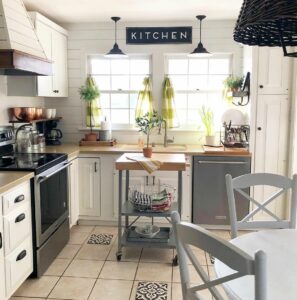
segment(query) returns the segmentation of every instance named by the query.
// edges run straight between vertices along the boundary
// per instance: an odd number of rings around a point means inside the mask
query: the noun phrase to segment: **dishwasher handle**
[[[227,164],[240,165],[244,165],[248,164],[248,162],[234,161],[215,161],[207,160],[209,161],[204,160],[206,161],[198,161],[198,163],[203,164]]]

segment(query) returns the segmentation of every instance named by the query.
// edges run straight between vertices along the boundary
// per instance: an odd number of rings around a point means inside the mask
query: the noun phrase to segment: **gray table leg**
[[[182,209],[182,179],[183,181],[182,175],[182,171],[178,171],[178,200],[177,198],[178,202],[178,211],[181,217]]]
[[[128,201],[129,193],[129,170],[126,170],[126,179],[125,194],[125,199],[126,203]],[[125,229],[127,230],[129,223],[129,217],[127,216],[125,216]]]
[[[121,247],[122,227],[121,221],[122,215],[122,170],[119,170],[119,186],[118,209],[118,250],[116,254],[117,258],[117,260],[120,260],[122,255]]]

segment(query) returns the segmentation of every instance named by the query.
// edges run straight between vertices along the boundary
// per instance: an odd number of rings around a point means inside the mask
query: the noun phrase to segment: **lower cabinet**
[[[30,181],[27,181],[8,191],[1,195],[0,196],[0,235],[1,233],[0,245],[0,299],[8,299],[27,278],[33,272],[33,257],[32,238],[31,205]]]
[[[68,181],[69,189],[69,207],[70,223],[70,227],[71,227],[77,224],[79,217],[79,162],[78,158],[74,158],[76,159],[70,160],[71,164],[69,168],[69,177]]]
[[[104,173],[101,169],[100,158],[92,157],[79,157],[79,181],[80,185],[79,190],[79,216],[99,217],[101,213],[101,171],[104,177]]]

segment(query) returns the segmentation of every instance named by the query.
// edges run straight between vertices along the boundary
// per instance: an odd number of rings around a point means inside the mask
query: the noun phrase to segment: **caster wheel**
[[[117,255],[116,258],[117,256],[117,261],[121,261],[121,259],[122,255]]]
[[[178,256],[176,255],[172,261],[172,265],[174,266],[178,266]]]

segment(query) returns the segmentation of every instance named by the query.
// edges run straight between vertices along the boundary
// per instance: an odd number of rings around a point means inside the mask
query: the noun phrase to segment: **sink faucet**
[[[162,123],[164,123],[165,126],[164,127],[165,130],[164,135],[164,142],[163,146],[166,147],[168,147],[168,143],[174,143],[174,136],[173,139],[168,139],[167,136],[167,121],[163,119],[161,122],[159,129],[159,135],[161,132]]]

